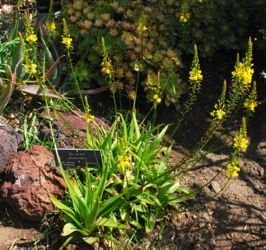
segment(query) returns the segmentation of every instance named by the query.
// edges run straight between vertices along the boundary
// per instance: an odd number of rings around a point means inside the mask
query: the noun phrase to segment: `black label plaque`
[[[71,167],[82,166],[80,167],[86,166],[86,165],[90,167],[90,166],[94,167],[95,166],[101,166],[102,164],[102,159],[100,150],[80,149],[58,149],[58,153],[63,167]]]

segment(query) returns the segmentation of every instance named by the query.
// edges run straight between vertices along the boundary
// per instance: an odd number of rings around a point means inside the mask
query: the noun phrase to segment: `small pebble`
[[[219,184],[217,183],[219,182],[213,181],[211,183],[211,187],[215,193],[219,193],[221,189]]]

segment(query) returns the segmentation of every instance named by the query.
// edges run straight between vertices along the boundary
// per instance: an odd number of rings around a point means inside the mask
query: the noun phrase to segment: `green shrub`
[[[202,56],[212,56],[217,51],[222,49],[235,50],[239,50],[243,49],[246,38],[252,34],[256,34],[261,27],[260,21],[255,18],[263,12],[263,0],[234,1],[224,0],[195,0],[189,1],[187,0],[175,1],[175,3],[177,10],[176,15],[177,19],[176,30],[176,43],[178,48],[185,53],[192,52],[190,45],[196,43],[199,47]]]
[[[165,5],[163,2],[156,5],[143,1],[123,1],[119,2],[105,1],[99,1],[91,3],[81,0],[76,1],[71,1],[65,8],[65,15],[70,24],[70,28],[75,39],[78,45],[76,49],[76,56],[80,59],[75,68],[77,74],[83,88],[90,88],[95,83],[110,86],[112,92],[124,92],[131,99],[136,98],[136,85],[139,79],[143,86],[148,101],[158,104],[162,99],[166,104],[177,103],[180,96],[183,91],[183,85],[180,80],[179,72],[182,65],[179,52],[174,49],[173,30],[174,26],[171,18],[169,19],[164,10]],[[105,58],[101,40],[103,36],[105,43],[105,51],[108,55],[108,64]],[[110,76],[112,79],[112,84],[110,84]]]

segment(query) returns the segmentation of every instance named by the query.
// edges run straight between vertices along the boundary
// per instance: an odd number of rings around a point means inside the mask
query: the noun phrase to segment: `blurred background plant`
[[[233,2],[226,0],[218,1],[214,0],[210,1],[189,0],[175,1],[170,0],[144,1],[140,0],[130,1],[106,1],[88,2],[79,0],[77,1],[68,1],[63,8],[63,14],[70,24],[71,33],[77,45],[75,49],[76,64],[75,71],[82,90],[96,86],[108,86],[108,78],[111,73],[113,81],[112,91],[125,95],[132,100],[136,95],[136,85],[140,82],[142,86],[141,93],[144,91],[147,100],[156,106],[161,103],[178,105],[181,94],[189,92],[188,86],[182,80],[182,63],[181,54],[186,56],[193,53],[192,44],[197,44],[201,55],[211,60],[216,52],[223,50],[244,50],[245,46],[244,42],[249,35],[259,36],[259,30],[264,26],[260,19],[252,17],[261,16],[263,4],[262,0],[238,2]],[[112,71],[108,75],[102,66],[104,57],[101,45],[101,37],[104,37]]]
[[[97,3],[89,3],[82,0],[71,1],[64,7],[64,14],[70,24],[70,28],[72,35],[79,46],[77,46],[75,56],[79,59],[75,68],[76,74],[81,85],[81,88],[90,88],[95,85],[108,86],[108,76],[112,75],[113,83],[112,90],[113,92],[126,94],[129,99],[134,99],[136,95],[136,87],[138,79],[142,85],[148,101],[156,105],[163,101],[168,105],[178,103],[179,98],[183,90],[183,85],[180,78],[180,69],[182,66],[179,50],[174,49],[174,42],[172,38],[173,29],[173,25],[170,25],[171,19],[166,18],[162,12],[164,6],[154,6],[151,3],[142,1],[125,1],[121,2],[97,1]],[[101,41],[102,36],[104,38],[109,59],[109,63],[112,68],[112,72],[106,72],[104,65],[104,54],[102,50]]]
[[[54,67],[48,80],[57,86],[62,75],[64,80],[60,84],[63,91],[72,91],[73,82],[78,82],[80,91],[102,86],[109,87],[113,93],[125,96],[129,99],[134,100],[139,92],[141,97],[145,94],[146,100],[156,106],[162,103],[168,105],[173,104],[178,107],[181,95],[190,91],[188,86],[181,80],[182,70],[182,64],[181,53],[187,55],[192,53],[192,44],[197,44],[201,55],[210,59],[215,52],[222,49],[239,50],[243,48],[243,40],[251,33],[251,27],[255,30],[254,26],[259,29],[263,24],[251,18],[254,13],[259,13],[263,4],[261,0],[232,3],[226,0],[220,1],[189,1],[185,0],[179,1],[164,0],[152,1],[137,0],[133,1],[105,1],[89,2],[81,0],[75,1],[65,1],[62,7],[62,18],[66,18],[74,53],[71,54],[73,62],[73,72],[69,73],[67,64],[63,64],[64,71],[61,73],[60,62]],[[45,64],[47,70],[55,63],[60,54],[65,53],[61,44],[59,44],[61,34],[63,30],[61,19],[55,19],[53,13],[54,1],[50,1],[48,20],[37,20],[42,25],[40,33],[34,26],[34,22],[30,25],[24,22],[29,29],[32,24],[33,30],[38,37],[37,47],[43,46],[41,54],[27,49],[27,40],[23,49],[27,51],[23,55],[26,68],[30,72],[30,67],[37,66],[38,78],[43,73],[43,66],[36,59],[37,54],[46,56]],[[10,25],[14,20],[14,12],[22,9],[24,0],[14,6],[5,4],[10,7],[1,8],[5,14],[1,16],[0,23],[4,28],[8,19]],[[105,54],[108,54],[108,72],[106,67]],[[34,7],[29,1],[24,7]],[[7,36],[3,28],[2,40]],[[106,46],[102,47],[102,38],[104,39]],[[19,32],[25,29],[20,25]],[[30,74],[32,81],[35,74]],[[110,75],[113,81],[110,86]],[[24,19],[29,21],[32,17]],[[31,58],[26,58],[29,53]],[[20,39],[24,39],[23,34]]]
[[[265,15],[265,2],[262,0],[234,1],[234,2],[227,0],[182,0],[180,1],[172,1],[172,6],[176,6],[177,12],[175,12],[178,22],[176,26],[176,43],[178,48],[185,53],[192,52],[190,44],[195,43],[197,44],[202,55],[211,59],[217,51],[226,50],[236,50],[241,51],[246,47],[244,42],[247,36],[252,36],[256,37],[260,36],[259,30],[266,26],[265,19],[263,22],[263,12]]]

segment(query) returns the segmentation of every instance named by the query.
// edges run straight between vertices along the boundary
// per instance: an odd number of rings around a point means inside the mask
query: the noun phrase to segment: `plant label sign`
[[[102,158],[100,150],[80,149],[58,149],[58,154],[62,163],[63,167],[74,167],[81,166],[79,167],[90,166],[94,167],[97,166],[101,166],[102,164]]]

